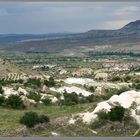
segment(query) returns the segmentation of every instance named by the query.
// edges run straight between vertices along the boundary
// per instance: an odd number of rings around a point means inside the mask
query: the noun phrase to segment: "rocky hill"
[[[91,30],[87,32],[83,33],[71,34],[65,36],[65,35],[58,37],[55,36],[54,38],[52,37],[47,39],[22,41],[23,42],[17,42],[11,45],[1,47],[0,46],[1,50],[14,51],[33,52],[60,52],[64,50],[65,49],[72,49],[77,48],[78,50],[78,47],[85,46],[94,48],[94,46],[99,45],[110,45],[128,43],[126,44],[133,43],[139,43],[140,37],[140,20],[139,20],[129,23],[120,29],[114,30]]]
[[[4,60],[0,59],[0,81],[1,79],[8,80],[19,80],[21,79],[26,80],[26,79],[35,77],[38,78],[36,77],[40,78],[43,78],[45,75],[41,72],[31,69],[31,67],[27,67],[14,64],[7,60]]]

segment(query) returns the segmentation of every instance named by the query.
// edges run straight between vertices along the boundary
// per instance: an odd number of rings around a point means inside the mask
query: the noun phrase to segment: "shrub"
[[[140,83],[135,83],[137,84],[133,84],[133,87],[138,90],[140,90]]]
[[[55,82],[52,76],[51,78],[50,76],[49,80],[45,80],[44,83],[46,86],[50,87],[55,86]]]
[[[115,94],[119,95],[124,92],[129,90],[129,88],[127,87],[123,87],[120,89],[116,90]]]
[[[140,79],[137,79],[137,78],[133,81],[136,83],[140,83]]]
[[[4,93],[4,89],[3,91],[2,86],[0,86],[0,94],[3,94]]]
[[[108,119],[112,121],[118,121],[122,122],[123,116],[124,118],[125,109],[124,108],[120,106],[115,106],[117,107],[112,108],[110,112],[108,112]]]
[[[40,115],[39,118],[39,122],[42,123],[48,123],[50,121],[48,116],[44,115]]]
[[[100,120],[95,120],[94,122],[90,124],[90,128],[94,130],[95,129],[101,128],[103,126],[108,122],[106,120],[98,119]]]
[[[23,84],[24,80],[20,79],[16,81],[19,82],[17,83]]]
[[[97,96],[92,94],[88,96],[85,98],[89,101],[87,102],[91,102],[89,103],[93,102],[101,101],[101,96]]]
[[[0,106],[2,106],[4,104],[5,100],[4,96],[0,96]]]
[[[24,80],[9,80],[1,79],[0,82],[0,84],[4,86],[14,83],[21,83],[22,85],[23,81]]]
[[[124,92],[129,90],[129,88],[127,87],[123,87],[119,89],[114,88],[106,89],[105,90],[106,94],[101,96],[103,100],[107,100],[114,95],[119,95]]]
[[[108,118],[108,113],[105,112],[105,111],[101,111],[97,113],[98,116],[100,120],[107,120]]]
[[[41,95],[37,93],[32,92],[28,92],[30,93],[27,95],[28,98],[33,100],[37,102],[39,102],[41,98]]]
[[[46,105],[50,105],[51,104],[51,100],[48,98],[44,98],[46,99],[42,99],[42,102]]]
[[[116,76],[111,79],[112,82],[121,81],[121,78],[118,76]]]
[[[125,109],[123,107],[119,106],[115,106],[115,107],[111,109],[111,111],[107,113],[103,111],[102,111],[98,113],[97,112],[99,119],[104,120],[117,121],[122,122],[122,121],[124,117]]]
[[[95,88],[92,86],[90,86],[89,89],[90,92],[95,92]]]
[[[29,112],[26,112],[22,118],[20,119],[20,123],[24,125],[26,125],[26,127],[31,128],[35,126],[36,124],[43,123],[48,123],[50,121],[49,117],[48,117],[45,115],[39,115],[35,112],[31,112],[33,111]]]
[[[21,96],[15,95],[10,95],[6,100],[6,104],[7,106],[12,108],[15,109],[22,109],[26,106],[24,106],[21,98],[19,97]]]
[[[126,76],[125,78],[124,76],[124,81],[127,82],[132,79],[131,78],[130,76]]]
[[[91,92],[95,92],[95,87],[93,86],[84,85],[84,88],[87,88],[85,89]]]
[[[31,128],[35,126],[35,125],[39,123],[39,117],[37,113],[35,112],[31,112],[33,111],[29,112],[26,112],[22,118],[20,119],[20,123],[26,125],[26,127]]]
[[[78,99],[80,100],[78,101],[80,104],[85,103],[89,103],[89,102],[86,97],[82,97]]]
[[[74,105],[79,103],[79,99],[77,94],[75,92],[71,93],[70,94],[65,91],[64,95],[63,93],[64,97],[64,100],[60,102],[64,105]]]
[[[24,86],[37,86],[37,87],[41,86],[41,80],[36,78],[30,78],[30,80],[29,78],[25,84],[24,82]]]

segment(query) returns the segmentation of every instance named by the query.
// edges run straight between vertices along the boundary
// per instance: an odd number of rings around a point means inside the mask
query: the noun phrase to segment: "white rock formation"
[[[55,96],[47,94],[42,94],[41,92],[40,96],[41,94],[41,99],[49,98],[50,99],[52,103],[56,103],[58,100]]]
[[[100,79],[101,78],[105,80],[108,78],[108,73],[98,73],[95,75],[95,79]]]
[[[68,78],[64,80],[65,83],[70,84],[74,84],[85,85],[85,84],[97,87],[112,88],[120,88],[125,86],[126,87],[130,85],[132,85],[132,83],[117,83],[113,84],[115,83],[106,82],[102,82],[94,81],[93,79],[85,78],[75,78],[71,77],[73,78]]]
[[[26,96],[22,95],[23,96],[20,96],[22,100],[24,105],[26,106],[35,105],[36,103],[34,100],[30,99],[29,100]]]
[[[87,123],[91,123],[90,122],[95,120],[98,116],[97,117],[97,112],[104,111],[109,112],[112,107],[112,105],[116,105],[118,104],[125,108],[130,108],[133,104],[134,102],[137,106],[138,105],[136,109],[131,111],[130,113],[132,113],[132,117],[136,119],[137,123],[140,124],[140,114],[138,114],[137,115],[136,110],[140,112],[140,92],[139,92],[132,90],[133,91],[128,91],[123,93],[119,95],[113,95],[109,100],[105,101],[102,102],[97,104],[97,106],[94,110],[93,112],[88,112],[81,114],[83,115],[82,120],[83,118],[83,122]]]
[[[68,94],[69,93],[75,92],[77,95],[82,94],[84,96],[88,96],[92,94],[92,93],[85,90],[77,87],[76,86],[68,87],[64,86],[57,89],[53,88],[50,88],[50,90],[61,93],[61,94],[65,92],[65,90]]]
[[[102,89],[103,91],[102,87],[97,87],[95,90],[95,94],[99,95],[103,94]]]
[[[71,118],[68,122],[68,124],[75,124],[76,120],[73,118]]]
[[[78,84],[82,85],[92,83],[94,82],[94,80],[87,78],[66,78],[68,79],[64,80],[65,83],[70,84]]]
[[[26,90],[20,87],[19,87],[17,91],[20,93],[24,94],[25,95],[29,94],[28,93]]]
[[[12,89],[14,88],[4,87],[3,86],[4,94],[4,95],[6,98],[10,96],[11,95],[18,95],[20,94],[16,91]]]
[[[51,132],[52,135],[54,136],[58,136],[59,134],[55,132]]]

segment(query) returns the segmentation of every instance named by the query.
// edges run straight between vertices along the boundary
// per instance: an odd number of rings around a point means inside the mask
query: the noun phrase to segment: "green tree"
[[[63,100],[60,102],[64,105],[74,105],[79,103],[79,99],[77,94],[75,92],[69,93],[68,93],[65,91],[63,95],[64,96],[64,100]]]
[[[115,106],[117,107],[112,108],[110,112],[108,112],[108,119],[112,121],[118,121],[122,122],[122,121],[124,117],[125,109],[124,108],[120,106]]]
[[[24,106],[21,98],[19,97],[21,96],[15,95],[10,95],[6,100],[6,104],[7,106],[12,108],[15,109],[22,109],[26,106]]]
[[[103,111],[101,111],[97,113],[100,120],[104,120],[117,121],[122,122],[122,121],[124,117],[125,109],[123,107],[119,106],[114,106],[116,107],[111,108],[111,111],[107,113]]]
[[[39,102],[41,98],[41,95],[37,93],[32,92],[28,92],[30,93],[27,95],[28,98],[33,100],[37,102]]]
[[[29,112],[26,112],[22,118],[20,119],[20,123],[26,125],[26,127],[31,128],[35,126],[35,125],[39,123],[39,117],[37,113],[35,112],[31,112],[33,111]]]
[[[20,123],[24,125],[26,125],[26,127],[31,128],[40,123],[48,123],[50,120],[48,116],[44,115],[39,115],[35,112],[29,111],[31,112],[26,112],[22,117],[20,120]]]

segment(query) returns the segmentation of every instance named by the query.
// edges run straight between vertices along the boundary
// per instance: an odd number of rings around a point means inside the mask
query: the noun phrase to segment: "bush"
[[[84,88],[87,88],[85,89],[91,92],[95,92],[95,87],[93,86],[84,85]]]
[[[30,80],[29,78],[25,84],[24,82],[24,86],[35,86],[40,87],[41,85],[41,80],[36,78],[30,78]]]
[[[20,119],[20,123],[26,125],[26,127],[31,128],[35,126],[35,125],[39,123],[39,117],[37,113],[35,112],[31,112],[33,111],[29,112],[26,112],[22,118]]]
[[[127,82],[131,80],[131,77],[130,76],[126,76],[125,78],[124,76],[124,81]]]
[[[115,106],[115,107],[111,109],[111,111],[107,113],[103,111],[102,111],[98,113],[97,112],[99,119],[104,120],[117,121],[122,122],[122,121],[124,117],[125,109],[123,107],[119,106]]]
[[[120,106],[115,106],[117,107],[112,108],[110,112],[108,112],[108,119],[112,121],[117,121],[122,122],[122,121],[124,117],[125,109],[124,108]]]
[[[119,95],[124,92],[128,91],[130,89],[127,87],[123,87],[120,89],[116,90],[115,94]]]
[[[1,85],[4,86],[14,83],[18,83],[22,84],[23,82],[23,80],[19,79],[21,80],[7,80],[1,79],[0,82]]]
[[[42,102],[46,105],[50,105],[51,104],[51,100],[47,98],[43,99],[42,98]]]
[[[39,102],[41,98],[41,95],[37,93],[31,92],[27,95],[28,98],[33,100],[37,102]]]
[[[4,89],[3,91],[2,86],[0,86],[0,94],[3,94],[4,93]]]
[[[51,78],[50,76],[49,80],[45,80],[44,83],[46,86],[50,87],[55,86],[55,82],[52,76]]]
[[[19,82],[17,83],[23,84],[24,80],[20,79],[16,81]]]
[[[67,93],[66,90],[64,94],[63,93],[64,97],[64,100],[61,101],[62,105],[74,105],[79,103],[79,99],[77,94],[75,92],[71,93]]]
[[[39,120],[40,123],[48,123],[50,121],[48,116],[44,115],[40,115]]]
[[[5,100],[4,96],[0,96],[0,106],[2,106],[4,104]]]
[[[88,96],[85,98],[89,101],[87,102],[91,102],[89,103],[93,102],[101,101],[101,96],[97,96],[92,94]]]
[[[95,92],[95,88],[92,86],[90,86],[89,89],[90,92]]]
[[[132,85],[135,89],[140,90],[140,83],[136,83]]]
[[[19,97],[21,96],[15,95],[10,95],[6,100],[6,104],[7,106],[12,108],[15,109],[22,109],[26,106],[24,106],[21,98]]]
[[[100,120],[107,120],[108,118],[108,113],[105,112],[105,111],[101,111],[97,113],[98,116]]]
[[[127,87],[123,87],[119,89],[114,88],[106,89],[105,90],[106,94],[105,95],[101,95],[101,96],[103,100],[107,100],[114,95],[119,95],[124,92],[129,90],[129,88]]]
[[[103,99],[99,96],[97,96],[92,94],[86,97],[81,94],[77,95],[75,92],[69,93],[68,93],[65,91],[63,95],[64,95],[64,100],[60,100],[60,104],[65,105],[73,105],[85,103],[88,103],[100,101]]]
[[[97,129],[102,127],[108,122],[106,120],[98,119],[100,120],[95,120],[94,122],[90,124],[90,128],[94,130],[95,129]]]
[[[140,83],[140,79],[137,79],[137,77],[134,81],[134,83]]]
[[[121,78],[118,76],[116,76],[111,79],[112,82],[121,81]]]
[[[29,112],[26,112],[22,118],[20,119],[20,123],[24,125],[26,125],[26,127],[31,128],[35,126],[36,124],[43,123],[48,123],[49,121],[49,117],[48,117],[45,115],[40,115],[40,116],[35,112],[31,112],[33,111]]]
[[[81,104],[85,103],[89,103],[89,102],[86,97],[82,97],[78,99],[80,100],[78,102]]]

